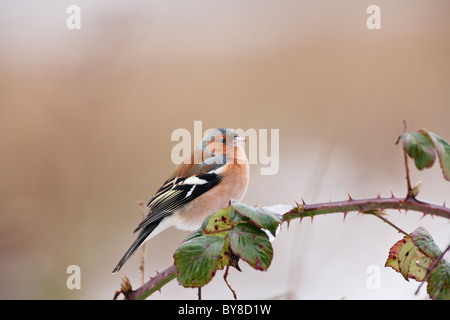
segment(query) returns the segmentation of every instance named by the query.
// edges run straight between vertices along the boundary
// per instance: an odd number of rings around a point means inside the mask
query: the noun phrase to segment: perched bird
[[[175,169],[170,177],[147,204],[148,214],[133,232],[139,231],[137,238],[121,259],[114,269],[113,274],[119,271],[125,263],[143,243],[169,227],[174,226],[179,229],[192,231],[199,228],[206,217],[210,214],[229,205],[230,199],[242,200],[246,192],[249,180],[249,164],[242,146],[246,140],[238,135],[235,130],[227,128],[220,128],[207,131],[202,140],[195,148],[192,153],[183,160]]]

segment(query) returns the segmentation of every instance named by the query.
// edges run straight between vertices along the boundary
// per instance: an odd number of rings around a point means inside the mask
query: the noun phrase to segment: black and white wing
[[[200,196],[220,183],[221,177],[219,170],[214,170],[207,173],[196,176],[193,176],[185,178],[174,178],[167,180],[148,203],[149,213],[146,218],[142,221],[134,231],[135,232],[156,221],[159,221],[173,212]]]

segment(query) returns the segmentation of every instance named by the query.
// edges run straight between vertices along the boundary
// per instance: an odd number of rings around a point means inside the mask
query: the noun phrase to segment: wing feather
[[[221,182],[220,168],[219,170],[213,170],[204,174],[187,177],[175,177],[167,180],[163,185],[156,193],[154,197],[149,201],[147,205],[149,212],[145,219],[142,221],[134,231],[135,232],[154,222],[164,218],[185,205],[203,194]]]

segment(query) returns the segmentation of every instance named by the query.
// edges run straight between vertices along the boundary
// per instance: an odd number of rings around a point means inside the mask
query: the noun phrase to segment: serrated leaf
[[[398,261],[399,269],[405,280],[408,280],[408,278],[417,277],[411,272],[410,268],[412,265],[412,262],[414,261],[414,265],[413,266],[416,265],[416,261],[417,260],[412,260],[415,258],[416,254],[420,253],[417,248],[412,241],[407,241],[402,247],[399,252],[399,257]]]
[[[419,132],[411,132],[409,133],[403,133],[401,136],[401,140],[403,144],[405,150],[410,157],[413,158],[417,169],[422,170],[431,167],[434,163],[436,156],[434,147],[432,143],[423,133]]]
[[[225,253],[225,244],[226,240],[222,237],[208,236],[196,236],[187,241],[184,241],[178,248],[174,254],[174,263],[177,270],[177,279],[179,283],[185,287],[201,287],[208,283],[212,278],[217,270],[223,268],[224,263],[223,260]]]
[[[422,227],[419,227],[410,234],[412,242],[416,245],[421,252],[428,257],[434,260],[438,258],[441,254],[441,251],[434,241],[433,239],[426,229]]]
[[[260,228],[266,229],[272,233],[275,236],[278,225],[281,223],[281,216],[268,210],[261,208],[254,207],[237,201],[232,199],[231,205],[238,213],[245,217],[249,218],[254,224]]]
[[[437,154],[444,178],[450,182],[450,146],[444,139],[432,132],[426,129],[422,129],[417,132],[404,133],[401,135],[401,139],[404,149],[409,156],[414,159],[416,167],[420,170],[430,167],[434,164]]]
[[[412,241],[409,236],[406,236],[396,243],[390,250],[385,266],[393,268],[395,271],[400,272],[406,281],[411,278],[422,282],[425,278],[427,269],[433,260],[424,255]]]
[[[230,205],[228,209],[229,215],[233,224],[237,224],[245,222],[250,222],[251,220],[247,217],[243,215],[238,212]]]
[[[443,174],[444,178],[450,182],[450,145],[443,139],[439,136],[425,129],[418,130],[427,137],[432,143],[438,155],[439,161]]]
[[[201,229],[198,229],[194,231],[189,234],[183,241],[184,242],[186,242],[194,238],[198,237],[203,236],[203,233]]]
[[[427,286],[427,291],[433,300],[450,300],[450,265],[445,261],[442,263],[433,270],[430,275],[430,279]]]
[[[385,267],[390,267],[394,269],[395,271],[400,272],[399,266],[398,263],[398,258],[399,252],[406,240],[403,238],[404,239],[400,240],[393,245],[390,249],[389,253],[388,258],[385,264]]]
[[[203,223],[201,229],[205,235],[212,235],[222,237],[226,237],[233,226],[233,224],[230,218],[227,208],[217,211],[209,216]]]
[[[234,255],[242,259],[248,263],[254,268],[258,270],[267,270],[272,260],[273,254],[273,249],[266,233],[253,224],[251,223],[242,223],[237,225],[236,225],[229,235],[230,243],[230,247]]]

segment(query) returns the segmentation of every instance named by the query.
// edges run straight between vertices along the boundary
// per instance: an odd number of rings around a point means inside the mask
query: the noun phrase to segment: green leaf
[[[420,132],[411,132],[409,133],[403,133],[401,137],[402,142],[405,150],[410,157],[413,158],[417,169],[422,170],[422,169],[431,167],[434,163],[436,157],[434,147],[430,140],[426,136]]]
[[[235,200],[231,200],[231,206],[240,214],[245,217],[249,218],[254,224],[260,228],[266,229],[272,233],[275,237],[277,227],[282,221],[281,216],[277,214],[262,208],[255,207],[242,203]]]
[[[443,139],[439,136],[425,129],[423,129],[418,131],[423,133],[432,143],[438,155],[441,168],[445,179],[450,181],[450,145]]]
[[[417,257],[415,257],[417,253],[418,249],[414,244],[412,241],[407,241],[409,242],[405,243],[399,253],[399,258],[398,262],[400,271],[403,276],[406,280],[411,277],[416,277],[412,268],[417,265],[416,260],[417,262]],[[413,262],[412,264],[413,260],[414,258],[414,264]]]
[[[412,278],[418,281],[428,281],[427,291],[432,299],[441,300],[450,300],[450,264],[444,260],[438,260],[442,258],[442,253],[426,229],[419,227],[410,234],[406,236],[395,244],[390,250],[385,266],[392,268],[403,275],[406,280]]]
[[[229,215],[232,221],[232,223],[236,225],[240,223],[252,222],[249,218],[243,215],[238,212],[230,205],[228,209]]]
[[[416,245],[421,252],[428,257],[434,260],[438,258],[441,254],[441,251],[434,241],[433,239],[426,229],[422,227],[419,227],[410,234],[412,242]]]
[[[199,287],[203,286],[209,282],[215,274],[216,270],[223,268],[223,260],[225,253],[225,245],[226,241],[223,237],[209,236],[197,236],[191,238],[180,245],[174,254],[174,261],[177,272],[177,279],[179,283],[185,287]]]
[[[450,264],[444,261],[432,271],[430,275],[430,279],[427,286],[427,291],[433,300],[450,300]]]
[[[234,255],[242,259],[248,263],[254,268],[258,270],[266,270],[270,265],[273,255],[273,249],[266,233],[253,224],[251,223],[242,223],[237,225],[236,225],[229,235],[230,243],[230,247]]]
[[[205,235],[212,235],[222,237],[226,237],[231,229],[233,228],[233,224],[231,220],[228,212],[229,212],[227,208],[216,211],[206,219],[205,219],[201,227],[201,229]]]
[[[436,158],[436,153],[438,156],[440,165],[445,179],[450,181],[450,145],[443,139],[439,136],[425,129],[422,129],[417,132],[403,133],[400,138],[402,142],[404,149],[409,156],[414,159],[416,167],[420,170],[431,167],[434,163]]]
[[[238,260],[243,259],[256,269],[265,271],[270,265],[273,254],[272,247],[267,235],[259,226],[274,231],[281,220],[275,215],[268,211],[256,208],[235,202],[236,206],[245,214],[241,214],[231,206],[213,213],[204,221],[200,229],[189,235],[186,239],[178,248],[174,254],[174,261],[177,272],[177,279],[180,284],[186,287],[201,287],[208,283],[213,277],[216,271],[222,269],[226,266],[235,266],[239,271]]]
[[[189,234],[186,238],[186,239],[183,240],[183,242],[186,242],[194,238],[198,237],[203,236],[203,233],[201,229],[198,229],[194,231]]]
[[[406,236],[396,243],[390,250],[388,258],[384,266],[393,268],[395,271],[400,272],[407,282],[411,278],[421,282],[425,279],[427,268],[431,265],[432,259],[423,254],[413,242],[409,236]]]

